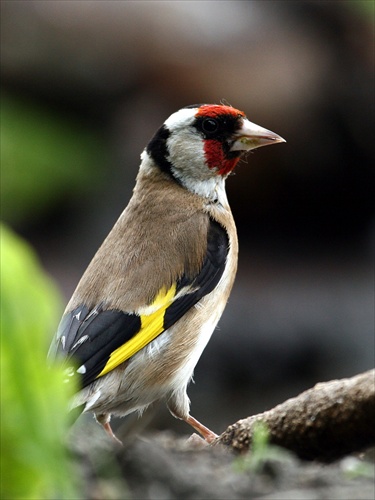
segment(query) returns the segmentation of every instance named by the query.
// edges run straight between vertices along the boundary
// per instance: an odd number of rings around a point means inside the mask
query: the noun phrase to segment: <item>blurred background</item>
[[[45,269],[57,282],[67,302],[85,268],[131,196],[141,152],[157,128],[175,110],[192,103],[218,103],[223,100],[246,112],[248,119],[285,137],[287,144],[254,151],[227,182],[228,195],[238,227],[240,250],[239,272],[227,309],[195,372],[195,383],[189,387],[193,415],[218,433],[235,420],[265,410],[320,381],[353,375],[372,367],[374,358],[374,2],[370,1],[138,1],[1,1],[1,117],[2,219],[35,248]],[[174,421],[163,406],[152,421],[153,427],[189,432],[185,425]]]

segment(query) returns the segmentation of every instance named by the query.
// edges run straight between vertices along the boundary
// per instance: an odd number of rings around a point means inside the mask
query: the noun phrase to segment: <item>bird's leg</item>
[[[112,440],[119,444],[123,447],[123,444],[120,439],[117,438],[112,429],[110,425],[110,414],[106,414],[96,415],[95,413],[95,417],[97,421],[103,428]]]
[[[167,405],[169,410],[174,417],[183,420],[192,427],[204,438],[206,442],[211,443],[218,437],[217,435],[205,426],[198,421],[188,413],[189,409],[189,401],[186,394],[186,390],[185,392],[175,394],[168,400]],[[185,409],[183,404],[183,403],[185,403]]]
[[[186,418],[184,418],[185,422],[187,423],[195,429],[208,443],[212,443],[218,436],[213,432],[190,415]]]
[[[123,444],[121,440],[117,438],[112,429],[109,422],[101,425],[113,441],[114,440],[117,444],[121,444],[119,445],[123,446]]]

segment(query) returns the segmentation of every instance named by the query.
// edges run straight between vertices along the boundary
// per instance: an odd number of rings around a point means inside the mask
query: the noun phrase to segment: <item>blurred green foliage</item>
[[[99,181],[100,166],[104,164],[104,141],[95,133],[74,120],[25,100],[12,97],[3,92],[1,99],[1,190],[2,218],[7,222],[15,224],[33,220],[56,202],[69,196],[79,195],[84,183],[86,189]]]
[[[251,449],[247,454],[240,456],[234,460],[233,465],[235,470],[240,473],[247,471],[261,472],[265,465],[270,461],[277,462],[277,461],[284,462],[292,460],[294,456],[287,449],[281,448],[270,443],[270,433],[266,424],[262,421],[257,421],[254,425],[252,438]]]
[[[373,0],[351,0],[348,2],[343,2],[342,6],[351,8],[364,15],[368,15],[372,14],[373,17],[374,13],[375,1]]]
[[[2,225],[1,230],[1,369],[1,499],[68,499],[78,498],[78,482],[75,476],[72,462],[64,443],[72,418],[67,411],[68,403],[74,388],[63,383],[63,369],[59,366],[47,367],[46,355],[52,334],[56,328],[61,308],[60,296],[54,285],[41,268],[31,248],[22,240],[6,227]]]

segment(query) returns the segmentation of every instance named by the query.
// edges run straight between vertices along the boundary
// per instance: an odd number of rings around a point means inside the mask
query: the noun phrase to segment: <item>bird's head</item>
[[[227,105],[218,105],[204,104],[187,106],[172,114],[159,129],[151,140],[142,156],[151,158],[157,167],[171,176],[178,182],[185,187],[200,194],[210,191],[210,187],[219,180],[223,180],[232,172],[242,155],[246,152],[262,146],[286,141],[276,134],[249,121],[243,112]]]

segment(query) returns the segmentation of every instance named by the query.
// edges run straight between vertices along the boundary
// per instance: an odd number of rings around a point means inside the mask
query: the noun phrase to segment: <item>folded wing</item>
[[[102,303],[90,310],[84,303],[65,314],[61,320],[55,340],[50,349],[50,356],[63,355],[68,363],[72,358],[75,363],[75,369],[81,376],[82,388],[115,368],[138,352],[180,319],[203,297],[212,291],[217,286],[224,271],[228,251],[229,242],[226,230],[215,221],[210,220],[207,236],[207,247],[206,254],[199,272],[193,277],[184,274],[168,289],[162,286],[150,305],[146,303],[140,314],[112,309],[106,309]]]

